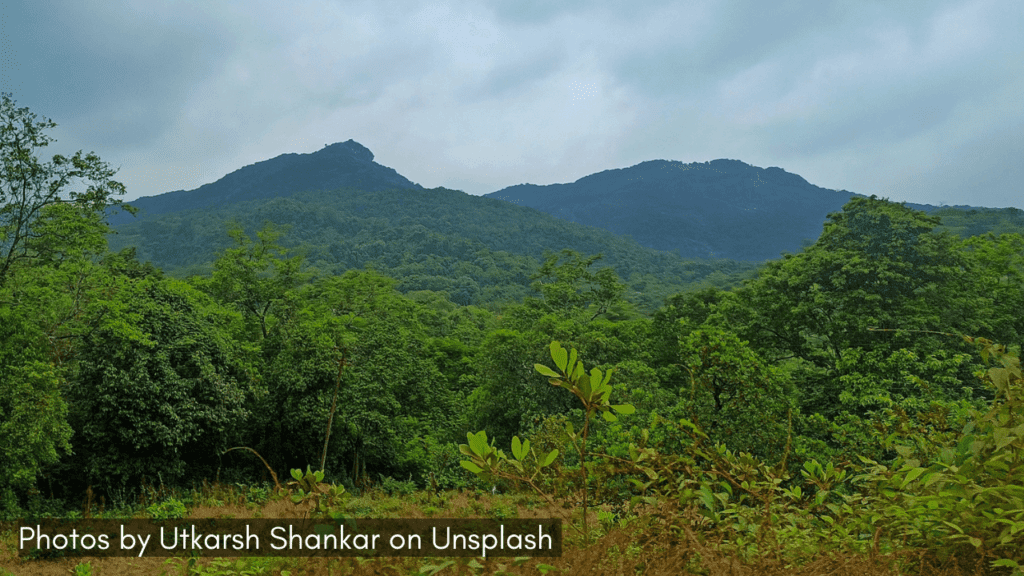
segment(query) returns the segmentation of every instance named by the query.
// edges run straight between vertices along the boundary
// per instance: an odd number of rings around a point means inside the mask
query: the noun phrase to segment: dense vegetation
[[[654,160],[628,167],[591,174],[572,183],[544,185],[519,184],[485,196],[529,207],[568,221],[594,226],[633,238],[645,247],[676,252],[685,257],[714,257],[759,263],[813,243],[820,233],[822,220],[860,194],[821,188],[779,168],[758,168],[737,160],[720,159],[702,163]],[[964,206],[950,207],[910,204],[912,208],[943,217],[943,228],[963,237],[988,233],[1018,233],[1024,231],[1024,220],[1019,209],[992,209]]]
[[[534,208],[565,220],[600,227],[635,239],[644,246],[664,250],[674,250],[686,257],[714,257],[756,262],[777,258],[783,252],[796,251],[805,242],[813,242],[826,215],[839,209],[857,194],[818,187],[798,176],[775,167],[764,169],[736,160],[719,159],[708,162],[682,163],[677,161],[651,160],[627,168],[608,170],[586,176],[572,183],[541,186],[526,184],[509,187],[486,196]]]
[[[653,312],[667,296],[687,288],[737,285],[756,270],[757,264],[724,260],[682,260],[678,255],[646,248],[629,239],[599,229],[566,222],[534,210],[441,188],[429,190],[401,189],[365,191],[346,189],[294,193],[290,196],[234,203],[217,209],[183,211],[140,218],[137,222],[119,225],[110,240],[113,250],[136,246],[139,260],[150,261],[174,276],[208,274],[217,255],[231,245],[225,222],[236,222],[251,237],[269,221],[287,230],[280,243],[305,255],[305,262],[326,276],[368,266],[399,281],[397,288],[404,293],[424,291],[439,292],[456,304],[486,306],[536,296],[529,277],[538,271],[549,250],[571,249],[583,254],[603,254],[598,266],[612,266],[626,282],[630,300]]]
[[[1012,207],[999,209],[985,208],[943,208],[930,212],[931,215],[940,217],[941,223],[938,229],[944,230],[963,238],[988,234],[999,236],[1006,234],[1019,234],[1024,233],[1024,210]]]
[[[712,287],[672,295],[652,314],[641,314],[621,277],[683,275],[678,261],[600,260],[573,250],[548,255],[534,268],[504,250],[515,244],[541,251],[555,232],[528,228],[484,244],[486,221],[451,218],[440,232],[428,231],[411,214],[431,220],[444,190],[367,197],[351,190],[334,196],[345,210],[314,209],[325,195],[240,205],[209,266],[186,279],[169,277],[129,248],[108,252],[103,217],[124,190],[93,154],[38,161],[48,127],[4,95],[0,133],[0,510],[7,518],[75,510],[87,492],[118,510],[132,510],[147,484],[187,487],[213,479],[252,485],[271,480],[267,470],[322,469],[323,480],[356,492],[370,485],[404,481],[436,490],[497,485],[503,490],[527,489],[601,506],[625,518],[631,503],[664,504],[650,533],[713,542],[744,561],[771,554],[788,563],[827,552],[914,551],[1023,562],[1021,376],[1014,354],[1024,340],[1024,237],[1014,234],[959,237],[937,230],[940,219],[878,198],[856,198],[828,218],[820,239],[800,252],[766,264],[753,279],[730,291]],[[211,212],[142,229],[151,251],[162,245],[200,253],[228,213]],[[482,308],[450,286],[419,285],[405,294],[397,290],[417,266],[476,269],[476,290],[508,290]],[[387,243],[408,247],[404,257],[379,268],[401,272],[400,279],[352,265]],[[369,215],[400,213],[406,203],[411,215],[370,226],[343,216],[361,206]],[[246,230],[264,219],[292,225],[293,240],[312,248],[288,251],[277,226]],[[560,225],[563,246],[586,249],[585,229]],[[576,357],[597,369],[592,383],[573,368]],[[489,450],[485,438],[512,449],[513,459]],[[86,182],[85,192],[61,194],[75,178]],[[589,422],[611,408],[620,415],[616,422]],[[521,438],[530,441],[541,461],[532,462]]]

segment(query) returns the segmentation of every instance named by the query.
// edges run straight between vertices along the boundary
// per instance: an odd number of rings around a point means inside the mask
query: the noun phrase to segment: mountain
[[[643,247],[635,241],[598,228],[567,222],[536,210],[444,188],[367,191],[347,188],[325,191],[303,191],[284,197],[255,199],[212,208],[142,215],[137,220],[117,225],[108,242],[113,251],[132,247],[140,261],[149,261],[175,276],[206,275],[212,270],[212,262],[234,243],[227,233],[230,222],[239,224],[251,239],[269,221],[285,231],[280,243],[306,255],[305,261],[322,274],[335,275],[369,266],[399,281],[396,288],[405,293],[423,291],[442,293],[454,303],[479,305],[516,301],[533,294],[531,278],[547,254],[569,249],[585,255],[603,254],[595,269],[611,265],[628,286],[627,297],[643,310],[654,311],[671,295],[692,288],[737,286],[757,270],[754,263],[720,260],[684,260],[675,254]]]
[[[632,237],[643,245],[661,250],[678,250],[682,257],[716,257],[750,261],[778,258],[783,251],[798,251],[804,242],[812,242],[819,236],[827,214],[837,211],[857,193],[820,188],[780,168],[758,168],[736,160],[721,159],[703,163],[689,163],[661,160],[648,161],[628,168],[608,170],[587,176],[569,184],[511,186],[485,196],[535,208],[566,220],[599,227]]]
[[[758,262],[799,250],[819,237],[827,214],[838,211],[855,193],[823,189],[779,168],[760,169],[732,159],[688,164],[658,160],[590,175],[570,184],[515,186],[481,197],[441,188],[427,190],[374,161],[372,152],[351,139],[308,154],[286,154],[242,168],[194,190],[173,192],[130,202],[141,209],[138,217],[116,214],[110,244],[113,249],[136,247],[138,256],[180,276],[208,273],[213,260],[232,243],[226,233],[229,221],[241,224],[250,237],[268,221],[288,228],[283,244],[306,251],[308,263],[330,274],[369,265],[398,279],[400,290],[445,292],[457,303],[481,303],[514,300],[530,294],[530,277],[548,253],[568,248],[585,255],[604,254],[601,264],[613,266],[629,287],[634,301],[648,309],[656,308],[666,296],[691,287],[735,285],[756,271]],[[954,234],[1024,231],[1021,211],[908,205],[940,215]]]
[[[342,188],[353,188],[368,191],[395,189],[423,189],[420,185],[410,181],[392,169],[376,163],[372,151],[351,139],[345,142],[328,145],[316,152],[308,154],[285,154],[238,169],[214,182],[189,191],[175,191],[134,200],[129,203],[140,209],[140,215],[154,215],[187,210],[215,208],[243,201],[289,196],[302,191],[331,190]],[[132,221],[131,215],[120,213],[111,218],[111,223],[120,224]]]
[[[485,195],[551,214],[558,218],[629,236],[648,248],[678,252],[683,258],[721,258],[757,262],[778,257],[782,252],[794,252],[819,237],[826,215],[839,210],[855,193],[820,188],[780,168],[757,168],[737,160],[722,160],[700,163],[654,160],[623,169],[606,170],[580,179],[573,183],[542,186],[522,183]],[[377,164],[370,150],[351,139],[308,154],[285,154],[238,169],[195,190],[181,190],[130,201],[146,217],[183,211],[216,209],[240,202],[291,196],[302,191],[330,191],[344,188],[372,192],[401,189],[424,190],[388,166]],[[123,212],[112,215],[111,222],[118,226],[134,220]],[[907,204],[932,213],[939,207]]]
[[[819,187],[778,167],[759,168],[737,160],[720,159],[702,163],[656,160],[644,162],[628,168],[607,170],[584,177],[572,183],[545,185],[522,184],[508,187],[485,196],[540,210],[564,220],[598,227],[631,237],[644,246],[660,250],[678,251],[683,258],[722,258],[753,262],[777,258],[784,252],[796,252],[819,237],[827,214],[838,211],[852,198],[864,195]],[[937,206],[907,203],[908,207],[960,222],[963,213],[987,213],[991,210],[966,206]],[[1013,220],[1013,215],[1000,212],[986,217]],[[986,228],[980,221],[972,229]],[[955,232],[968,226],[962,223]]]

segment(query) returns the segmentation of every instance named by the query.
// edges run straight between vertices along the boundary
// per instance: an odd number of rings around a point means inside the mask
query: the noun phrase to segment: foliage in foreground
[[[511,458],[488,442],[485,433],[472,434],[461,450],[469,459],[462,466],[487,480],[501,478],[528,488],[553,504],[537,481],[541,473],[553,478],[556,491],[568,488],[563,476],[583,476],[584,501],[574,503],[574,491],[556,495],[570,507],[582,509],[582,515],[567,515],[568,522],[581,524],[582,542],[569,538],[571,546],[591,547],[591,535],[598,536],[633,523],[638,555],[652,546],[683,545],[685,559],[695,570],[705,561],[701,554],[732,557],[750,566],[795,568],[829,558],[867,557],[909,567],[925,561],[980,567],[987,573],[1001,569],[1018,570],[1024,559],[1024,474],[1021,467],[1024,387],[1019,358],[987,340],[977,339],[983,357],[994,364],[981,376],[997,396],[987,410],[974,411],[963,433],[938,438],[909,428],[888,438],[901,456],[888,465],[866,459],[846,466],[812,460],[804,463],[795,477],[786,465],[789,445],[780,463],[770,464],[747,453],[737,453],[712,440],[694,422],[657,420],[642,431],[640,444],[631,444],[627,461],[586,448],[586,426],[578,436],[569,428],[562,450],[576,450],[582,464],[575,469],[552,466],[560,450],[537,454],[530,439],[513,438]],[[586,374],[575,350],[567,351],[555,342],[550,348],[555,370],[539,364],[535,369],[548,376],[553,384],[577,396],[591,418],[600,412],[609,423],[619,420],[612,413],[633,414],[632,406],[610,404],[610,375],[595,369]],[[352,512],[352,497],[343,488],[323,484],[323,471],[293,469],[288,495],[301,514],[340,519]],[[623,476],[628,480],[633,492],[617,513],[601,506],[593,534],[587,519],[587,486],[610,483]],[[161,518],[185,517],[182,501],[171,499],[147,507],[147,514]],[[662,443],[650,441],[661,429],[680,433],[687,439],[683,451],[665,451]],[[438,573],[464,565],[456,560],[422,565]],[[215,561],[207,567],[229,569],[246,563]],[[421,502],[428,504],[441,494],[436,492]],[[474,573],[489,573],[479,562]]]
[[[785,464],[791,446],[786,445],[781,461],[771,465],[751,454],[734,452],[721,443],[712,442],[701,427],[686,419],[654,423],[683,433],[689,440],[682,453],[667,452],[648,441],[652,430],[642,430],[643,443],[629,445],[630,466],[624,471],[636,489],[630,503],[660,506],[659,521],[647,536],[665,535],[731,555],[747,563],[801,564],[831,553],[877,556],[926,553],[943,562],[955,557],[991,566],[1019,569],[1024,559],[1024,384],[1019,359],[986,339],[967,339],[980,345],[982,357],[997,364],[980,376],[996,393],[988,411],[974,410],[962,433],[939,436],[908,428],[885,439],[901,455],[888,466],[861,456],[861,463],[844,466],[812,460],[804,462],[795,478]],[[459,447],[470,459],[462,465],[486,480],[503,477],[549,498],[537,485],[536,477],[556,459],[558,449],[538,457],[530,448],[530,441],[512,440],[512,458],[488,443],[486,434],[469,434],[469,444]],[[609,406],[607,381],[597,372],[587,379],[573,351],[567,362],[565,350],[553,342],[551,350],[558,372],[538,364],[537,370],[580,397],[587,407],[587,424],[599,406],[631,414],[632,406]],[[585,451],[586,429],[578,439],[569,427],[567,443],[592,460],[580,467],[585,491],[590,482],[606,483],[624,469],[610,467],[621,459]],[[582,524],[586,535],[587,496],[584,490]]]

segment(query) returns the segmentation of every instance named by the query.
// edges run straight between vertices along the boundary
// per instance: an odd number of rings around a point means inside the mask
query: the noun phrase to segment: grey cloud
[[[1021,176],[1000,163],[1019,163],[1020,142],[1006,126],[1019,126],[1024,114],[1018,97],[1024,80],[1024,6],[1014,0],[882,1],[878,0],[791,1],[729,0],[627,2],[622,0],[539,2],[532,0],[470,2],[297,0],[289,3],[255,0],[237,2],[90,0],[74,3],[40,1],[6,3],[1,81],[21,105],[58,122],[62,140],[124,164],[123,175],[133,196],[194,187],[233,169],[286,152],[310,152],[327,142],[355,139],[369,147],[379,159],[412,180],[484,193],[518,182],[567,182],[598,170],[626,166],[654,158],[699,162],[724,157],[799,173],[816,184],[870,194],[896,190],[908,197],[942,193],[946,203],[965,203],[952,195],[973,178],[985,182],[986,198],[1007,198]]]
[[[508,96],[518,91],[527,90],[531,86],[556,72],[564,65],[564,53],[560,47],[547,43],[542,48],[532,47],[529,54],[521,60],[499,64],[490,70],[475,82],[475,88],[471,93],[474,98],[490,98]]]
[[[23,80],[15,98],[52,117],[59,117],[64,128],[89,134],[95,146],[127,146],[143,144],[154,137],[169,123],[194,82],[209,72],[230,47],[216,27],[197,13],[188,27],[149,20],[141,21],[125,7],[106,2],[87,2],[67,3],[42,0],[20,4],[9,17],[19,23],[7,29],[17,47],[18,64]]]

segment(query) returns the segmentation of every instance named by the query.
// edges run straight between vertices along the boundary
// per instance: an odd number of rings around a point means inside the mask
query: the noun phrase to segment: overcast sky
[[[330,143],[354,139],[372,150],[377,161],[425,187],[443,186],[481,195],[515,184],[572,182],[591,173],[657,159],[699,162],[728,157],[761,167],[778,166],[820,186],[918,203],[1024,207],[1024,2],[1013,0],[610,1],[501,0],[488,2],[344,1],[235,2],[134,0],[1,1],[0,89],[31,110],[58,123],[45,154],[94,151],[119,170],[131,198],[198,187],[240,167],[287,152],[313,152]]]

